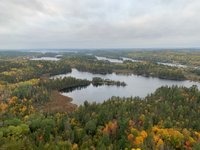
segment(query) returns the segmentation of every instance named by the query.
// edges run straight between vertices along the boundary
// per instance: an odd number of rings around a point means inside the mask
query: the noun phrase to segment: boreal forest
[[[196,50],[128,50],[78,50],[75,54],[73,51],[63,52],[54,52],[53,50],[45,53],[29,51],[0,51],[0,150],[66,150],[200,150],[200,67],[200,52]],[[164,83],[151,92],[145,93],[140,97],[135,89],[140,87],[140,92],[145,92],[144,87],[148,85],[150,79],[157,85],[156,81]],[[82,96],[78,96],[85,101],[77,101],[76,97],[70,96],[70,93],[83,91],[87,90]],[[117,94],[123,94],[118,92],[119,89],[125,91],[130,90],[129,95],[121,96]],[[126,78],[133,78],[138,81],[137,84],[131,85]],[[83,74],[87,77],[94,75],[90,78],[82,78],[78,74]],[[117,91],[110,97],[110,89]],[[86,99],[86,95],[92,95],[92,99]],[[108,94],[110,98],[104,99],[104,94]],[[75,76],[68,76],[75,70]],[[97,89],[98,94],[94,93],[93,89]],[[130,85],[134,87],[134,89],[129,89]],[[100,98],[102,101],[95,101]],[[169,85],[163,84],[167,82]]]

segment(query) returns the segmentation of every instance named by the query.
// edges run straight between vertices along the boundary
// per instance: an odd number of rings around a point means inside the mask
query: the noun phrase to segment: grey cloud
[[[5,48],[66,48],[73,47],[73,48],[112,47],[168,47],[168,45],[181,46],[185,45],[191,47],[200,45],[198,39],[200,39],[200,1],[196,0],[122,0],[117,1],[115,0],[41,0],[2,0],[0,4],[0,49]]]

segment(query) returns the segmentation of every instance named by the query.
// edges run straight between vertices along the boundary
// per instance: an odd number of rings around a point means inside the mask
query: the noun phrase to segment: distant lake
[[[67,74],[60,75],[54,76],[54,78],[61,77],[69,77],[69,76],[81,79],[85,79],[92,80],[93,77],[100,77],[104,79],[109,79],[114,80],[123,81],[128,85],[124,87],[110,86],[105,86],[107,85],[96,87],[92,85],[92,84],[85,88],[80,89],[76,89],[70,92],[63,92],[62,94],[73,98],[73,103],[77,104],[78,105],[82,104],[86,100],[90,102],[102,102],[112,97],[112,96],[129,97],[134,96],[144,97],[151,93],[152,93],[158,88],[162,86],[170,86],[174,85],[181,86],[190,87],[193,85],[197,85],[199,89],[200,87],[200,83],[196,82],[188,81],[179,81],[167,80],[156,78],[139,76],[135,75],[119,75],[114,73],[105,75],[95,74],[94,74],[87,72],[81,72],[76,69],[72,69],[72,72]]]
[[[53,61],[59,61],[60,59],[61,58],[51,57],[39,57],[37,58],[32,58],[29,60],[40,60]]]
[[[121,59],[108,58],[106,57],[95,56],[97,60],[110,61],[108,62],[115,63],[123,63],[125,61],[140,62],[143,62],[141,60],[137,60],[125,57],[121,57]]]
[[[121,57],[123,61],[127,61],[136,62],[144,62],[142,60],[138,60],[130,58],[125,57]]]
[[[121,59],[108,58],[106,57],[95,56],[97,60],[108,61],[112,63],[123,63],[124,61],[139,62],[143,62],[143,60],[138,60],[130,58],[125,57],[121,57]],[[61,55],[57,55],[54,57],[37,57],[29,59],[31,60],[39,60],[54,61],[58,61],[61,59],[59,58],[63,56]],[[168,66],[172,67],[185,68],[189,66],[179,64],[167,63],[157,62],[157,64]],[[90,55],[92,54],[87,54]]]
[[[108,62],[115,63],[123,63],[123,60],[110,58],[105,57],[95,56],[97,60],[110,61]]]
[[[143,62],[143,60],[138,60],[130,58],[125,57],[121,57],[121,59],[117,59],[109,58],[105,57],[95,56],[97,60],[101,60],[108,61],[112,63],[123,63],[124,61],[139,62]],[[168,66],[172,67],[185,68],[189,66],[179,64],[167,63],[157,62],[157,64]]]
[[[187,68],[189,66],[179,64],[167,63],[157,62],[157,64],[168,66],[173,67],[183,68]]]

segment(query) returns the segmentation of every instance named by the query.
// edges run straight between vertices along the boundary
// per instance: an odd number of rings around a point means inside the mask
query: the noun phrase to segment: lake
[[[98,74],[94,74],[87,72],[81,72],[76,69],[72,69],[71,73],[54,76],[54,78],[63,77],[69,77],[69,76],[81,79],[85,79],[92,80],[93,77],[100,77],[104,79],[117,80],[122,82],[123,81],[128,85],[124,87],[110,86],[103,85],[105,86],[100,86],[96,87],[92,85],[92,84],[85,88],[80,89],[76,89],[70,92],[62,92],[62,95],[68,96],[72,98],[73,98],[73,103],[77,104],[78,105],[82,104],[86,100],[90,102],[102,102],[112,97],[112,96],[129,97],[134,96],[144,97],[153,92],[158,88],[165,85],[170,86],[174,85],[181,86],[190,87],[193,85],[197,85],[199,89],[200,87],[200,83],[189,81],[179,81],[167,80],[156,78],[139,76],[135,75],[119,75],[114,73],[105,75]]]
[[[106,57],[96,56],[94,57],[98,60],[104,61],[108,61],[112,63],[123,63],[124,61],[139,62],[143,62],[142,60],[138,60],[130,58],[125,57],[121,57],[121,59],[108,58]],[[29,59],[32,60],[39,60],[54,61],[59,61],[61,59],[62,55],[56,55],[56,57],[36,57]],[[167,63],[157,62],[157,64],[168,66],[172,67],[185,68],[189,66],[179,64]],[[86,54],[89,55],[93,55],[91,54]]]
[[[97,60],[110,61],[108,62],[115,63],[123,63],[124,61],[139,62],[143,62],[143,60],[138,60],[130,58],[125,57],[121,57],[121,59],[117,59],[109,58],[105,57],[95,56]],[[178,64],[169,63],[157,62],[157,64],[162,65],[173,67],[183,68],[187,68],[189,66]]]
[[[95,56],[97,60],[110,61],[108,62],[115,63],[123,63],[123,60],[110,58],[105,57]]]
[[[157,62],[157,64],[168,66],[173,67],[183,68],[187,68],[189,66],[179,64],[167,63]]]
[[[125,61],[140,62],[144,62],[140,60],[136,60],[131,58],[124,57],[120,57],[121,59],[108,58],[106,57],[95,56],[96,59],[99,60],[108,61],[112,63],[123,63]]]
[[[32,60],[40,60],[53,61],[59,61],[60,59],[61,58],[53,57],[41,57],[35,58],[37,57],[29,59]]]

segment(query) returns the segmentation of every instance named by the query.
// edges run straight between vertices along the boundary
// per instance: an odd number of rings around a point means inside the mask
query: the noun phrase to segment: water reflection
[[[29,60],[40,60],[53,61],[59,61],[60,59],[61,58],[53,57],[40,57],[38,58],[32,58]]]
[[[105,57],[95,56],[97,60],[110,61],[108,62],[115,63],[123,63],[123,60],[110,58]]]
[[[121,57],[121,59],[117,59],[109,58],[105,57],[95,56],[97,60],[101,60],[108,61],[112,63],[123,63],[124,61],[139,62],[143,62],[143,60],[138,60],[130,58],[125,57]],[[179,64],[167,63],[157,62],[157,64],[162,65],[173,67],[184,68],[188,67],[189,66]]]
[[[183,68],[187,68],[189,66],[179,64],[167,63],[157,62],[157,64],[168,66],[173,67]]]
[[[119,75],[114,73],[110,74],[103,75],[99,74],[94,74],[87,72],[81,72],[75,69],[72,69],[72,72],[68,74],[60,75],[59,75],[53,78],[70,76],[81,79],[85,79],[92,80],[93,77],[100,77],[104,79],[116,80],[119,81],[124,82],[128,85],[124,87],[110,86],[103,85],[103,86],[96,87],[91,84],[85,88],[80,89],[76,89],[68,92],[64,92],[61,94],[69,96],[73,98],[73,103],[78,104],[82,104],[86,99],[90,102],[103,102],[103,101],[108,99],[113,96],[127,97],[134,96],[144,97],[153,92],[158,88],[162,86],[170,86],[174,85],[181,86],[190,87],[193,85],[197,85],[199,89],[200,88],[200,84],[198,82],[184,81],[177,81],[160,79],[156,78],[139,76],[135,75]]]

